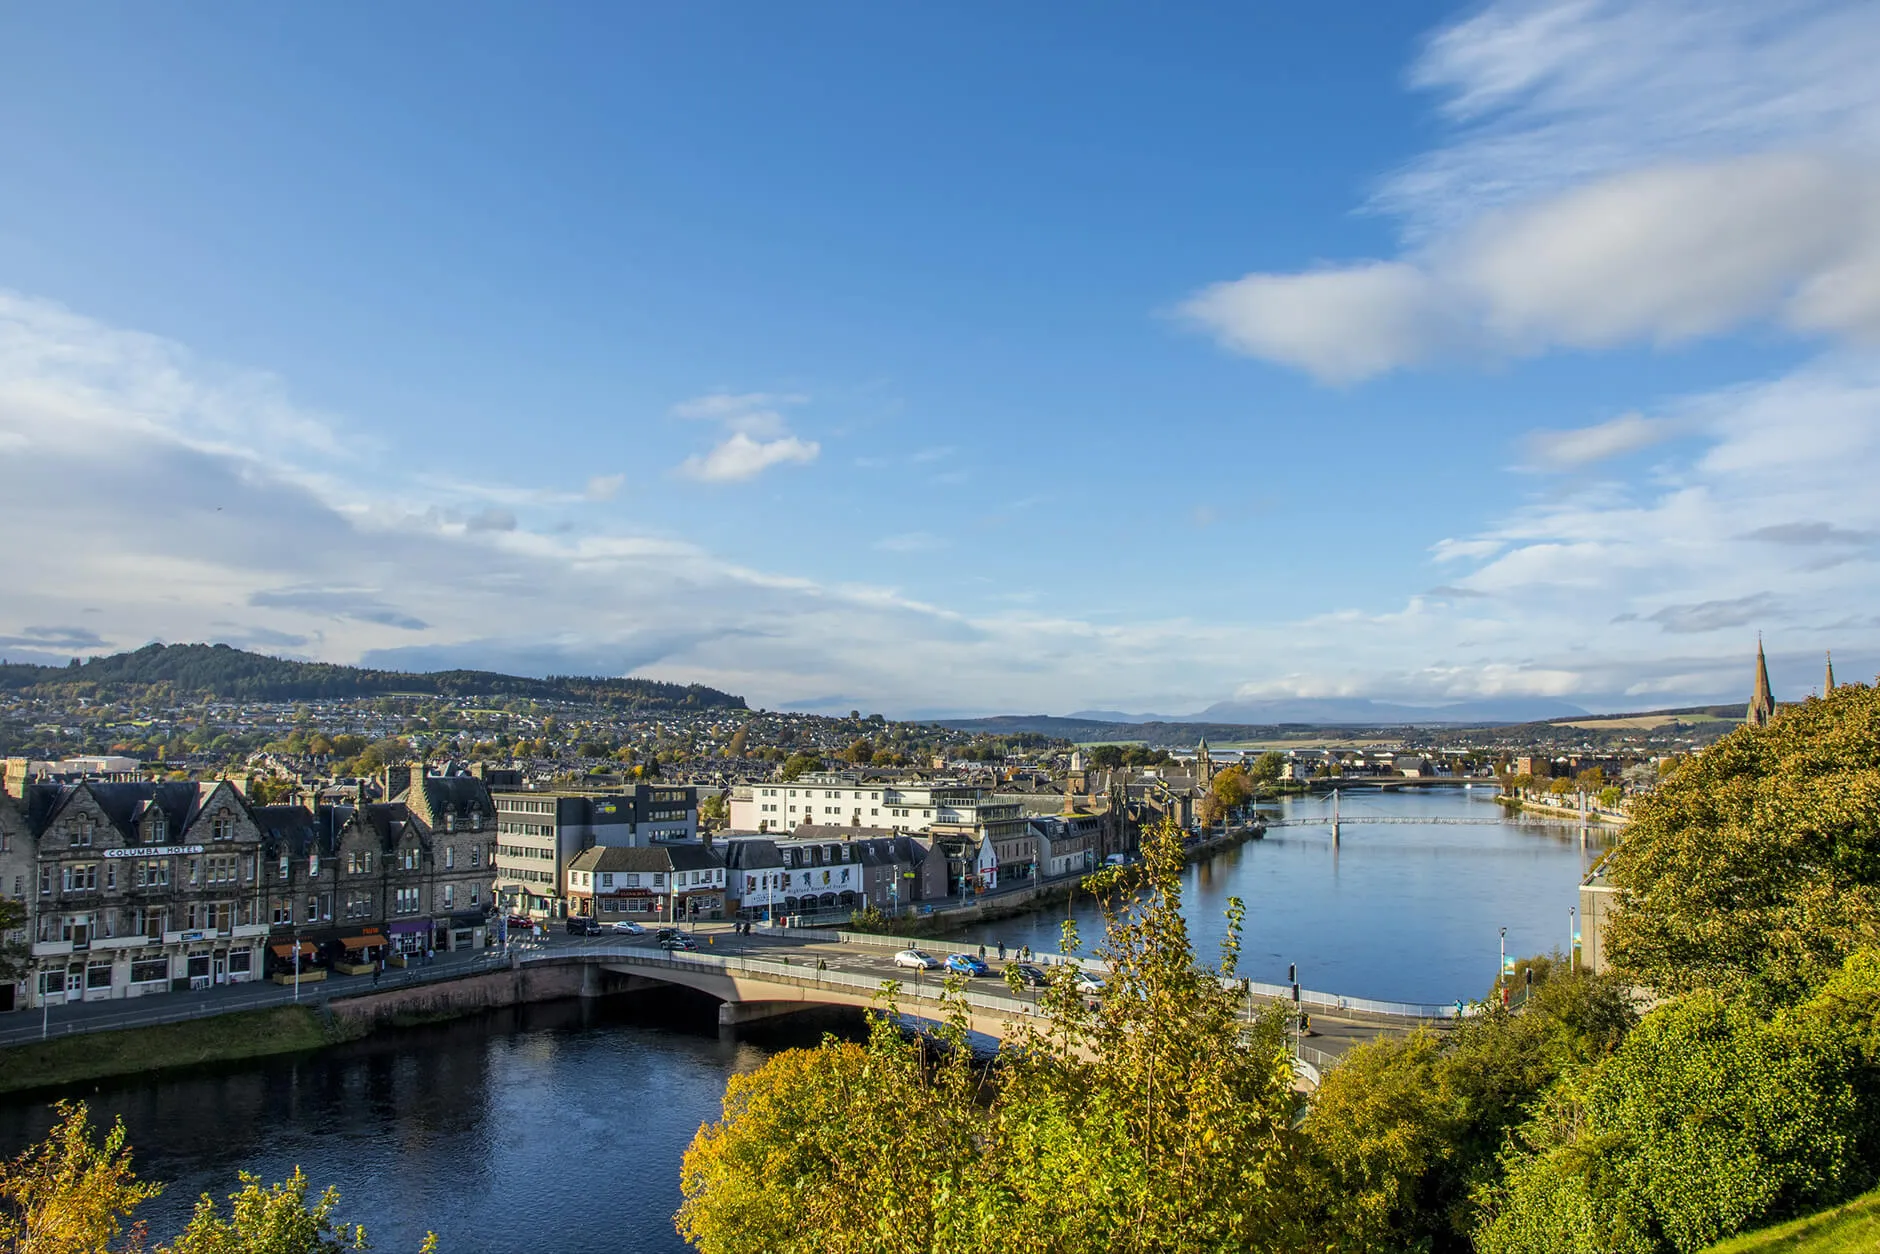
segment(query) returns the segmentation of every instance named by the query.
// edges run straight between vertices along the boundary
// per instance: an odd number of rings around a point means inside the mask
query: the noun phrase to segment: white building
[[[732,788],[728,826],[734,831],[785,832],[803,824],[881,827],[899,832],[920,832],[941,819],[941,808],[955,797],[971,799],[975,790],[954,785],[935,785],[924,782],[862,782],[832,773],[809,774],[787,783],[738,784]]]

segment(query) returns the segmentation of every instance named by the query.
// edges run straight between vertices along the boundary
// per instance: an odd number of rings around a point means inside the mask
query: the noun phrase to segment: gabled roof
[[[775,842],[767,838],[740,838],[718,841],[716,847],[722,852],[727,869],[735,871],[769,869],[782,867],[782,859]]]
[[[48,783],[28,785],[26,800],[27,820],[35,836],[41,835],[71,805],[87,796],[127,841],[135,840],[137,823],[153,808],[164,814],[170,838],[179,838],[200,812],[203,804],[213,793],[218,784],[189,781],[139,782],[107,782],[86,780],[71,784]],[[230,791],[239,804],[245,804],[238,792]]]
[[[655,845],[643,847],[596,846],[580,853],[569,864],[572,871],[639,872],[661,873],[713,869],[727,865],[718,854],[699,845]]]

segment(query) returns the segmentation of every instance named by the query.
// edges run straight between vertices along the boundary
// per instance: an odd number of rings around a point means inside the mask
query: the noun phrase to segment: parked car
[[[1106,987],[1103,980],[1089,972],[1080,969],[1074,978],[1074,986],[1078,993],[1090,998],[1100,997],[1104,992]]]
[[[594,936],[602,934],[602,928],[597,919],[585,916],[570,916],[566,922],[566,931],[571,935]]]
[[[626,919],[622,919],[614,922],[611,926],[611,930],[616,934],[621,934],[633,936],[645,935],[645,929],[637,923]]]
[[[528,932],[532,930],[536,924],[533,920],[521,915],[509,915],[506,921],[507,927],[512,932],[517,931]]]
[[[691,937],[681,934],[676,934],[658,942],[661,948],[670,952],[675,951],[695,951],[697,947],[696,943]]]
[[[681,935],[678,929],[670,927],[661,927],[654,933],[656,941],[663,942]]]
[[[1008,969],[1016,972],[1016,978],[1022,987],[1040,988],[1048,985],[1048,977],[1043,969],[1030,962],[1011,963]]]
[[[893,962],[896,967],[929,970],[939,969],[942,965],[939,960],[917,948],[909,947],[894,954]]]
[[[964,953],[952,953],[945,961],[945,967],[948,971],[972,977],[984,976],[990,974],[990,969],[985,962],[972,955]]]

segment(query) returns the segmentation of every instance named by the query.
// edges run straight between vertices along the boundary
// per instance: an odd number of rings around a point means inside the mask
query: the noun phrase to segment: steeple
[[[1775,705],[1768,676],[1762,642],[1759,634],[1758,642],[1755,686],[1752,698],[1748,706],[1746,718],[1749,725],[1760,728],[1768,725],[1775,712]]]
[[[1827,654],[1824,696],[1834,691],[1836,687],[1832,665],[1831,650]]]
[[[1211,782],[1213,774],[1212,762],[1206,738],[1202,737],[1199,742],[1196,761],[1198,775],[1203,783]]]

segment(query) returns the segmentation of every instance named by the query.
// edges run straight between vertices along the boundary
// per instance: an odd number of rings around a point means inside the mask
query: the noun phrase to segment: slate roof
[[[699,845],[656,845],[648,847],[597,846],[581,852],[568,864],[571,871],[640,872],[658,873],[715,869],[727,864],[716,852]]]

